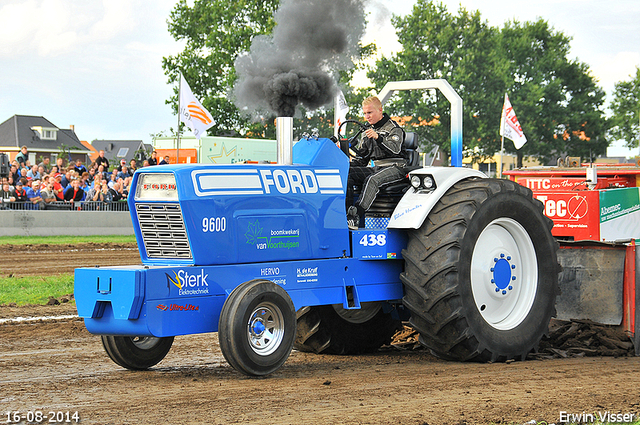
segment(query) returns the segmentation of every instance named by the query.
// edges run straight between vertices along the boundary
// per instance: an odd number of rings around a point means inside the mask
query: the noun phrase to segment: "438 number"
[[[360,239],[359,244],[360,244],[366,247],[371,246],[382,246],[386,245],[386,234],[366,234]]]
[[[226,217],[204,217],[202,221],[202,231],[206,233],[207,232],[226,232]]]

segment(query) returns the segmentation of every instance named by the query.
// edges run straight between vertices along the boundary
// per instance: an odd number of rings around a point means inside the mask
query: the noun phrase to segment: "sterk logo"
[[[183,284],[180,278],[176,272],[174,270],[173,272],[175,276],[175,279],[170,276],[169,274],[165,273],[165,274],[167,278],[168,284],[173,284],[180,289],[182,289],[183,285]]]
[[[173,283],[178,289],[178,294],[182,296],[201,295],[209,293],[209,282],[207,281],[209,274],[205,272],[205,269],[190,269],[188,270],[179,270],[176,272],[172,270],[173,276],[167,273],[165,273],[167,280],[167,285],[170,287]]]
[[[192,118],[196,119],[206,125],[210,124],[212,121],[208,116],[207,112],[195,102],[189,102],[188,109],[190,114]]]
[[[161,311],[167,311],[168,309],[169,308],[165,305],[159,304],[158,306],[157,304],[157,309]]]

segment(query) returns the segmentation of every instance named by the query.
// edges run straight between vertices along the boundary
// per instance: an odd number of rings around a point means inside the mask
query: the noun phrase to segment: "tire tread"
[[[420,229],[410,232],[407,246],[402,253],[405,263],[405,271],[400,275],[405,288],[404,305],[413,313],[409,323],[420,333],[420,342],[441,358],[458,360],[497,361],[512,358],[525,358],[529,351],[536,349],[542,335],[548,332],[548,322],[543,333],[534,337],[532,342],[520,352],[515,353],[495,347],[489,347],[475,336],[468,322],[470,318],[458,286],[462,284],[459,265],[463,239],[472,220],[486,201],[498,195],[510,193],[528,200],[530,209],[539,215],[549,231],[554,223],[543,214],[543,206],[541,202],[533,198],[531,190],[508,180],[488,179],[471,179],[458,182],[446,193],[434,207]],[[558,245],[549,233],[548,243],[552,258],[556,259]],[[553,290],[555,294],[559,293],[556,274]],[[549,318],[555,314],[555,308],[551,306]],[[556,271],[560,270],[556,260]]]

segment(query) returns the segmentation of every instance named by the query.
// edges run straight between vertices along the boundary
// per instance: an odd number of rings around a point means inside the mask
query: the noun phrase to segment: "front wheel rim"
[[[160,338],[156,337],[140,336],[135,337],[131,337],[132,343],[138,348],[142,350],[149,350],[153,348],[159,344]]]
[[[529,314],[535,299],[538,283],[538,268],[535,248],[531,239],[525,228],[518,222],[510,218],[503,217],[494,220],[485,227],[477,240],[473,250],[470,275],[472,292],[476,306],[482,317],[489,325],[498,330],[509,330],[518,326]]]
[[[249,345],[254,352],[261,356],[268,356],[277,350],[281,344],[284,338],[284,317],[280,309],[274,303],[262,303],[254,309],[249,318],[247,334]]]

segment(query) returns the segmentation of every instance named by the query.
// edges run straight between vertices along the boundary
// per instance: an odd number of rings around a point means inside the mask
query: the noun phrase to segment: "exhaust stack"
[[[276,117],[276,130],[277,152],[277,163],[284,165],[292,165],[293,128],[293,117]]]

